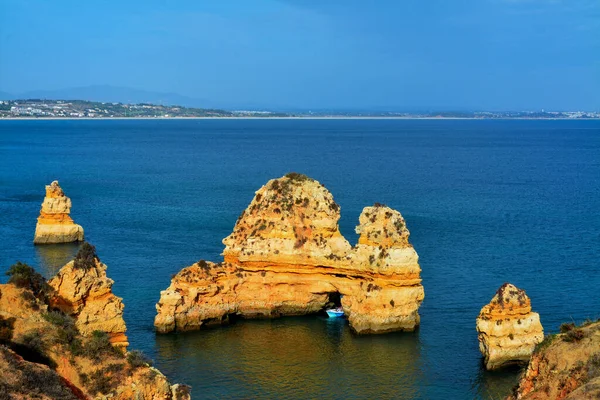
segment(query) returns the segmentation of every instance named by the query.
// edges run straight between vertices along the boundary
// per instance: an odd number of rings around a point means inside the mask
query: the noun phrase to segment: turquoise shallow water
[[[490,373],[482,370],[474,324],[477,313],[503,282],[509,281],[526,290],[547,331],[556,331],[561,322],[600,317],[600,121],[435,121],[383,120],[192,120],[188,121],[0,121],[0,268],[5,269],[17,259],[31,264],[49,276],[76,253],[77,245],[33,246],[32,239],[45,185],[57,178],[73,202],[72,217],[83,226],[115,282],[114,291],[124,299],[130,345],[147,353],[172,380],[192,385],[195,398],[367,398],[444,399],[501,398],[515,382],[519,370]],[[263,183],[291,171],[303,172],[325,184],[342,208],[341,231],[352,242],[357,241],[353,230],[363,206],[379,201],[401,211],[411,232],[411,241],[419,254],[426,297],[421,309],[422,325],[417,332],[365,337],[354,337],[344,323],[319,317],[287,318],[270,321],[243,321],[229,327],[185,334],[156,335],[153,331],[154,304],[174,273],[199,259],[220,260],[221,240],[230,233],[236,219]]]

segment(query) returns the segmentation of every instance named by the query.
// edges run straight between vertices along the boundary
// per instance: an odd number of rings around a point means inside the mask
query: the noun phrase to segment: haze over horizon
[[[72,93],[75,88],[110,88],[122,90],[120,97],[149,94],[188,101],[189,105],[220,108],[415,109],[420,107],[455,109],[496,110],[600,110],[600,2],[592,0],[476,0],[409,2],[380,1],[375,5],[353,0],[309,1],[273,0],[210,2],[181,1],[174,4],[159,0],[92,3],[67,0],[59,2],[0,0],[0,91],[16,95],[26,93]]]

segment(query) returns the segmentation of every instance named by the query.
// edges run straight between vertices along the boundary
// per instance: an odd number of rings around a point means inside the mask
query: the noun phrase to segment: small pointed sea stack
[[[107,333],[113,345],[125,348],[129,344],[125,335],[126,327],[123,317],[124,306],[121,298],[114,295],[112,291],[113,280],[107,277],[106,272],[107,266],[100,261],[96,255],[94,246],[84,242],[75,259],[61,268],[57,275],[48,282],[55,291],[53,296],[50,300],[51,305],[74,318],[76,327],[83,336],[90,336],[95,331],[102,331]]]
[[[496,369],[509,364],[527,363],[531,356],[536,345],[544,339],[543,330],[538,313],[532,312],[530,300],[524,291],[509,283],[505,283],[498,290],[489,304],[483,307],[477,319],[476,324],[480,349],[485,358],[485,365],[488,370]]]
[[[83,241],[84,235],[83,227],[74,223],[70,216],[71,202],[70,198],[66,196],[56,180],[46,187],[46,193],[37,223],[34,240],[34,244],[61,243]]]

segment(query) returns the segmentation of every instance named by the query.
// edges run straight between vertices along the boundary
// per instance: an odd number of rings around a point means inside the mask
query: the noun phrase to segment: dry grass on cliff
[[[519,393],[522,400],[545,399],[593,399],[600,398],[600,320],[595,322],[587,321],[578,327],[573,324],[563,324],[560,329],[561,333],[546,336],[543,342],[537,345],[527,370],[511,398],[515,399]]]
[[[0,378],[0,393],[20,393],[17,387],[30,388],[32,376],[37,380],[38,392],[32,389],[29,393],[36,394],[37,398],[72,398],[58,394],[71,384],[70,394],[80,388],[92,396],[111,394],[124,382],[133,376],[140,380],[151,382],[159,373],[149,368],[150,361],[139,352],[129,353],[128,357],[119,349],[111,344],[107,332],[95,331],[88,337],[81,335],[71,317],[58,310],[49,309],[48,300],[49,287],[44,278],[27,265],[22,263],[18,263],[9,269],[10,284],[0,285],[0,345],[6,345],[1,356],[9,369]],[[72,382],[68,382],[59,376],[54,370],[58,365],[71,376]],[[31,370],[30,374],[20,373]],[[21,368],[20,372],[12,369]]]

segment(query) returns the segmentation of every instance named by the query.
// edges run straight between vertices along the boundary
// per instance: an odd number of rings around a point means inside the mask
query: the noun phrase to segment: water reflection
[[[522,369],[522,367],[516,366],[509,366],[496,371],[486,371],[482,362],[478,373],[473,383],[472,388],[474,392],[478,394],[478,398],[485,399],[496,399],[505,398],[510,392],[511,388],[515,386],[518,382],[519,373]]]
[[[79,248],[79,243],[65,243],[63,244],[47,244],[34,246],[38,262],[40,272],[47,278],[53,277],[58,271],[63,266],[74,258]]]
[[[346,321],[341,319],[331,320],[319,317],[303,317],[261,321],[241,321],[229,327],[182,334],[160,335],[156,337],[158,367],[169,375],[179,376],[181,381],[191,384],[195,395],[210,398],[224,397],[231,398],[351,398],[367,394],[372,398],[419,398],[419,386],[422,380],[420,369],[418,333],[393,334],[359,337],[351,333]]]

